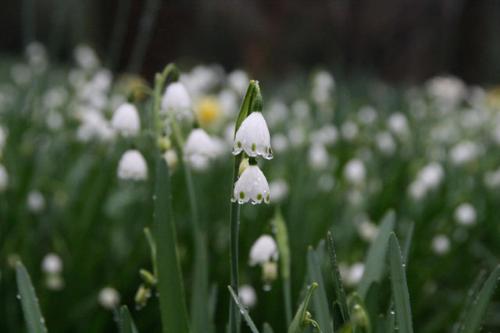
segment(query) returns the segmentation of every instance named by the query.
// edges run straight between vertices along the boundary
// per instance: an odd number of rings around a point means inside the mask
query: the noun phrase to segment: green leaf
[[[411,309],[408,289],[407,285],[406,276],[402,255],[398,241],[394,233],[391,233],[389,243],[389,253],[390,271],[392,290],[394,302],[394,310],[395,308],[397,327],[399,328],[399,332],[404,333],[412,333],[413,331]]]
[[[127,307],[125,305],[121,307],[120,312],[120,333],[138,333],[138,331]]]
[[[16,277],[19,295],[27,327],[29,333],[46,333],[47,329],[45,325],[45,321],[42,315],[37,297],[29,275],[26,269],[22,263],[18,262],[16,266]]]
[[[212,331],[212,324],[210,320],[209,304],[208,267],[209,260],[208,259],[208,252],[204,236],[197,230],[197,237],[194,249],[195,253],[195,260],[193,268],[192,294],[191,301],[191,327],[193,332],[201,332],[203,331],[208,333]]]
[[[168,167],[164,159],[158,154],[156,162],[156,178],[154,202],[154,210],[155,238],[157,246],[157,253],[158,285],[160,309],[163,331],[165,333],[189,333],[188,324],[182,279],[176,246],[176,235],[174,222],[172,217],[170,180]]]
[[[280,256],[279,260],[280,264],[280,273],[283,283],[283,291],[287,324],[291,323],[292,317],[291,290],[290,279],[290,275],[291,265],[289,245],[288,238],[288,233],[285,221],[280,211],[278,209],[272,221],[272,224],[275,229],[276,239]]]
[[[314,291],[318,286],[317,282],[313,282],[309,288],[306,295],[304,300],[299,307],[293,319],[291,324],[288,329],[288,333],[302,333],[307,326],[306,320],[307,310],[312,295]]]
[[[263,328],[263,333],[274,333],[274,332],[272,328],[268,323],[264,323]]]
[[[482,319],[485,313],[495,290],[497,282],[500,278],[500,266],[497,266],[490,275],[483,285],[481,289],[473,301],[470,307],[468,313],[464,316],[465,322],[461,323],[461,328],[459,328],[459,332],[464,333],[474,333],[479,331]]]
[[[390,235],[393,230],[395,221],[395,215],[393,211],[389,211],[384,217],[380,226],[377,237],[370,247],[365,262],[365,268],[364,273],[359,285],[358,290],[359,295],[364,299],[371,283],[375,282],[379,282],[382,280],[384,273],[386,253]]]
[[[308,266],[309,274],[311,281],[316,281],[319,285],[318,292],[314,295],[312,299],[315,312],[315,316],[319,325],[324,333],[333,333],[332,317],[330,316],[330,312],[322,275],[320,263],[317,255],[311,247],[308,250]]]
[[[262,98],[258,81],[251,80],[248,87],[237,118],[235,125],[235,134],[244,120],[252,111],[261,111],[258,109],[262,107]]]
[[[408,227],[406,231],[406,234],[403,247],[403,252],[404,264],[408,263],[408,258],[413,238],[415,223],[411,222]]]
[[[328,231],[327,236],[327,245],[329,256],[330,262],[332,267],[333,283],[334,283],[335,299],[339,307],[342,319],[341,325],[344,323],[349,321],[349,314],[346,297],[337,262],[336,253],[333,239],[332,235],[330,231]]]
[[[257,328],[249,315],[248,311],[245,307],[241,302],[239,298],[231,287],[232,286],[228,286],[228,288],[234,301],[243,317],[245,321],[249,327],[252,333],[259,333],[258,329]]]

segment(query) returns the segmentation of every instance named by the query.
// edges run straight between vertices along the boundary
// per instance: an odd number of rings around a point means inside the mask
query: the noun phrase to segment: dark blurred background
[[[169,61],[183,61],[189,63],[220,63],[227,69],[242,67],[257,75],[270,73],[278,77],[291,71],[323,65],[346,77],[363,71],[393,81],[420,81],[437,74],[452,73],[471,83],[498,83],[500,75],[500,1],[496,0],[243,0],[29,0],[20,1],[3,0],[0,13],[0,48],[1,52],[20,53],[29,41],[38,40],[47,45],[53,59],[64,61],[68,59],[74,46],[83,42],[94,47],[105,64],[119,71],[140,72],[149,78]]]

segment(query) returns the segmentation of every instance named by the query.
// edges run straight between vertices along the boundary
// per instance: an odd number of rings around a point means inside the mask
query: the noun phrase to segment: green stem
[[[283,279],[283,291],[285,306],[285,311],[287,323],[288,326],[291,323],[292,319],[292,308],[291,303],[292,305],[291,294],[291,287],[290,280],[290,278]]]

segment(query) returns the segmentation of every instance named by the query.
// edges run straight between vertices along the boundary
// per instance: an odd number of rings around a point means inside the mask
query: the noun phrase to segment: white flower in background
[[[443,255],[449,252],[450,248],[450,242],[449,238],[445,235],[441,234],[435,236],[432,240],[432,249],[435,254],[439,255]]]
[[[113,75],[111,71],[107,69],[99,69],[94,75],[90,83],[94,88],[95,90],[99,91],[108,92],[111,87],[111,86],[113,79]]]
[[[2,151],[6,143],[7,139],[7,131],[4,127],[0,126],[0,156]]]
[[[472,225],[476,223],[476,211],[473,205],[469,203],[462,203],[456,208],[454,213],[454,217],[457,223],[466,226]]]
[[[208,92],[220,83],[223,73],[223,69],[216,65],[209,66],[203,65],[198,65],[193,68],[188,74],[182,73],[180,77],[180,81],[185,85],[192,94],[193,97],[198,97]]]
[[[481,151],[480,147],[476,143],[469,141],[462,141],[453,147],[450,152],[450,158],[453,164],[457,165],[461,165],[472,161],[476,159]]]
[[[487,187],[492,188],[496,188],[500,187],[500,169],[498,169],[498,170],[486,172],[484,176],[484,183]]]
[[[364,182],[366,177],[366,170],[364,165],[362,161],[358,159],[353,159],[349,161],[348,161],[344,168],[344,176],[348,182],[352,183],[350,184],[358,185]]]
[[[162,101],[161,107],[163,112],[172,112],[182,118],[189,114],[191,109],[192,105],[191,99],[184,85],[180,82],[174,82],[168,85],[163,96]]]
[[[287,118],[289,114],[289,111],[287,106],[282,100],[276,99],[274,99],[270,101],[268,110],[270,110],[266,112],[268,122],[270,127],[272,128],[277,126],[284,122]]]
[[[306,141],[306,135],[305,130],[303,126],[294,126],[288,129],[288,138],[290,143],[292,147],[298,147],[303,145]]]
[[[100,141],[107,142],[111,140],[115,137],[115,133],[109,122],[108,122],[100,112],[93,109],[89,109],[87,110],[82,110],[79,114],[81,120],[81,124],[77,130],[77,137],[79,141],[86,142],[96,139]]]
[[[463,81],[458,78],[451,76],[439,76],[433,78],[426,83],[426,86],[428,94],[435,99],[445,107],[450,108],[455,106],[459,103],[465,98],[467,91],[466,86]]]
[[[359,234],[362,239],[368,242],[371,242],[377,237],[378,233],[378,227],[368,219],[364,219],[358,224],[357,229]]]
[[[408,121],[405,115],[399,112],[396,112],[391,115],[388,120],[388,126],[391,131],[396,135],[402,137],[406,136],[409,132],[409,128]]]
[[[62,271],[63,267],[63,263],[61,259],[57,254],[53,253],[49,253],[43,258],[41,266],[43,272],[47,274],[60,274]]]
[[[361,280],[362,276],[363,276],[365,267],[363,263],[359,262],[352,264],[349,268],[344,264],[342,264],[339,268],[342,278],[346,285],[352,287],[357,285]]]
[[[249,83],[249,78],[246,72],[242,70],[235,70],[229,74],[228,77],[229,86],[240,95],[243,96],[245,93]]]
[[[415,200],[420,200],[424,198],[428,190],[428,188],[424,182],[419,179],[417,179],[411,183],[408,190],[410,196]]]
[[[226,117],[230,117],[236,114],[238,110],[239,107],[238,102],[238,98],[235,92],[231,90],[227,89],[221,91],[218,95],[218,100],[221,107],[223,113]]]
[[[268,262],[278,260],[278,249],[277,245],[275,241],[271,236],[267,235],[261,235],[255,242],[252,246],[250,252],[249,258],[249,262],[250,266],[262,265]]]
[[[375,140],[378,150],[385,155],[391,155],[395,152],[396,148],[396,143],[394,139],[390,133],[386,131],[382,132],[376,134]]]
[[[241,204],[248,202],[255,204],[259,204],[263,202],[269,203],[270,199],[270,192],[269,185],[266,178],[257,165],[249,165],[241,174],[234,186],[233,197],[233,201],[237,201]]]
[[[418,177],[428,188],[433,189],[440,185],[444,176],[444,169],[438,162],[432,162],[427,165],[419,172]]]
[[[33,69],[36,73],[40,73],[44,71],[47,67],[48,63],[48,58],[46,49],[44,45],[39,42],[32,42],[26,46],[26,55],[28,62]]]
[[[98,303],[103,307],[106,309],[112,310],[114,309],[119,305],[120,301],[120,296],[117,290],[111,287],[105,287],[99,291],[98,298]]]
[[[6,168],[1,164],[0,165],[0,192],[2,192],[6,190],[7,186],[8,186],[9,178]]]
[[[13,80],[16,85],[23,86],[27,84],[31,81],[32,77],[31,69],[26,65],[24,64],[15,64],[11,69],[10,73]]]
[[[235,136],[233,150],[233,154],[237,155],[243,151],[250,157],[254,157],[261,156],[266,159],[272,159],[273,156],[271,147],[269,130],[265,120],[261,112],[253,112],[247,116],[241,124]]]
[[[323,70],[316,73],[313,78],[311,95],[315,103],[320,104],[326,104],[331,99],[333,91],[335,87],[335,81],[333,77],[329,72]]]
[[[328,152],[325,147],[321,144],[314,143],[309,149],[308,155],[308,159],[310,167],[314,170],[323,170],[328,167],[329,161],[329,157]]]
[[[184,146],[184,160],[194,169],[199,171],[203,171],[207,169],[209,165],[210,160],[216,157],[218,151],[213,139],[201,128],[196,128],[191,131],[188,137]]]
[[[257,302],[257,296],[255,291],[254,288],[249,285],[241,285],[238,290],[238,295],[243,305],[248,308],[251,308],[255,306]]]
[[[289,187],[287,182],[283,179],[276,179],[269,184],[270,193],[270,197],[273,201],[274,202],[278,203],[283,201],[288,195],[289,191]]]
[[[352,121],[347,121],[342,124],[340,131],[343,138],[348,141],[352,141],[357,138],[359,131],[358,125]]]
[[[378,116],[375,108],[371,106],[364,106],[358,110],[358,118],[361,123],[366,125],[370,125],[374,123],[377,119]]]
[[[312,132],[310,136],[310,140],[312,143],[316,143],[321,144],[326,146],[330,146],[334,145],[337,140],[338,136],[338,132],[336,127],[333,125],[325,125],[319,129]]]
[[[64,119],[62,115],[57,111],[52,111],[48,113],[46,120],[46,124],[49,129],[55,131],[61,129],[61,128],[64,124]]]
[[[132,104],[128,103],[124,103],[118,107],[114,113],[111,122],[111,126],[119,133],[125,137],[130,137],[135,136],[139,133],[140,129],[140,120],[138,112],[136,107]]]
[[[308,102],[304,100],[300,99],[295,101],[294,101],[291,107],[293,114],[297,120],[301,122],[306,121],[310,118],[310,108]]]
[[[45,108],[50,109],[48,110],[53,109],[61,107],[64,104],[68,97],[68,93],[66,89],[62,87],[55,87],[48,89],[43,96],[43,98],[42,102]]]
[[[42,211],[45,207],[45,199],[42,193],[36,190],[33,190],[29,192],[27,199],[27,203],[29,211],[33,213],[38,213]]]
[[[322,174],[318,179],[318,188],[323,192],[330,192],[333,188],[335,184],[335,180],[333,176],[331,174],[325,173],[326,174]]]
[[[99,60],[95,52],[91,47],[87,45],[82,44],[77,46],[74,50],[74,57],[76,62],[78,66],[86,70],[94,69],[99,66]]]
[[[147,179],[148,170],[146,162],[142,154],[137,150],[127,150],[122,156],[119,162],[118,167],[118,178],[126,180],[143,180]]]
[[[173,149],[167,149],[163,155],[163,156],[168,165],[169,169],[175,169],[178,163],[178,157],[177,152]]]
[[[281,133],[276,133],[278,134],[273,134],[273,136],[271,139],[273,149],[277,154],[285,152],[288,148],[289,144],[288,139],[285,135]]]

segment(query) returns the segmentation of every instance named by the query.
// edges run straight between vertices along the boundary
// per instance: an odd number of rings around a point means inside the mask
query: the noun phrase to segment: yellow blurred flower
[[[496,109],[500,109],[500,86],[495,86],[487,91],[487,101],[489,106]]]
[[[222,113],[220,104],[216,98],[211,96],[207,96],[200,99],[197,104],[195,109],[197,118],[199,123],[202,127],[208,127],[214,125],[220,118]]]
[[[130,97],[134,102],[139,102],[144,100],[148,95],[149,87],[147,82],[141,77],[137,75],[129,74],[125,74],[120,76],[117,83],[117,87],[118,91],[119,91],[125,95]]]

